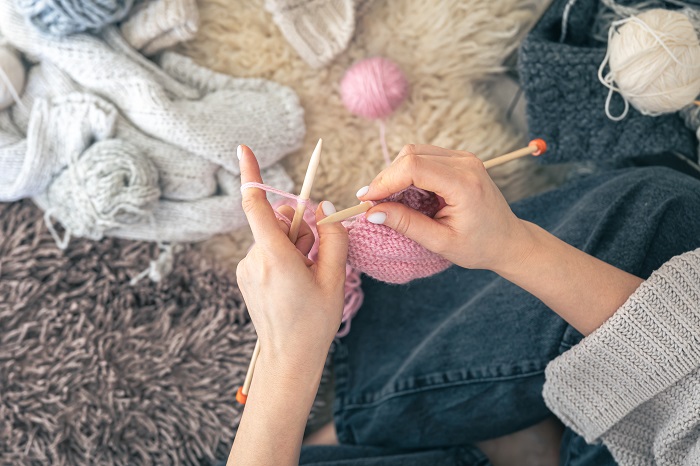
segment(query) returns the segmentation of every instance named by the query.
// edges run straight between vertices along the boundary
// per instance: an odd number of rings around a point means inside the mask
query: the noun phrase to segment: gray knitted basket
[[[597,72],[606,52],[607,44],[596,41],[592,36],[596,13],[600,7],[600,0],[577,0],[571,5],[566,40],[560,43],[563,13],[569,0],[554,0],[547,11],[523,42],[519,55],[519,72],[527,104],[526,108],[530,135],[546,139],[548,146],[547,156],[537,159],[543,163],[553,163],[579,161],[612,162],[644,155],[655,155],[673,151],[692,159],[696,157],[697,139],[691,130],[686,127],[680,115],[676,113],[653,117],[643,115],[632,107],[623,121],[615,122],[607,118],[604,108],[608,90],[598,81]],[[617,95],[613,100],[611,110],[613,114],[620,114],[622,99]],[[619,1],[627,5],[635,5],[637,1]]]

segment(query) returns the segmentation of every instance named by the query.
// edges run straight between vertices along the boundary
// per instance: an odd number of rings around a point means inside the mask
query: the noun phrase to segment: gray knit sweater
[[[589,442],[603,441],[621,466],[654,465],[665,466],[700,465],[700,248],[671,259],[652,275],[607,322],[576,346],[550,363],[546,370],[545,399],[549,407],[569,426]]]

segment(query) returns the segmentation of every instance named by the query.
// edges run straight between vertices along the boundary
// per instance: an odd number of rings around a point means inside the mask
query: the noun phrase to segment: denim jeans
[[[440,274],[397,287],[363,277],[365,301],[353,323],[351,333],[334,345],[334,359],[336,391],[334,418],[341,447],[303,447],[300,464],[360,466],[383,465],[488,465],[488,460],[472,445],[478,441],[501,436],[528,427],[552,415],[542,399],[545,365],[580,341],[583,336],[530,294],[490,272],[452,267]],[[688,176],[660,167],[615,170],[581,178],[557,189],[512,205],[516,215],[539,225],[566,242],[617,267],[644,278],[675,255],[700,247],[700,182]],[[561,445],[561,464],[567,466],[604,466],[616,464],[603,445],[587,445],[580,436],[567,429]]]

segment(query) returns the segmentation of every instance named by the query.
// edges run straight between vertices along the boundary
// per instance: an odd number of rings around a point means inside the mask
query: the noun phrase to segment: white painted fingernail
[[[366,217],[368,222],[375,224],[380,224],[380,225],[384,223],[387,217],[386,213],[382,212],[376,212],[371,214]]]
[[[336,213],[336,209],[332,203],[328,201],[323,201],[321,205],[322,210],[325,216],[328,216],[333,214]]]
[[[369,190],[369,186],[364,186],[357,191],[356,196],[357,197],[359,198],[367,194]]]

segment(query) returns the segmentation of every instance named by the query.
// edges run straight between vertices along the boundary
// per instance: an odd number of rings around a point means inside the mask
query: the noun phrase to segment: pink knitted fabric
[[[372,224],[362,215],[348,225],[349,239],[348,264],[354,268],[378,280],[395,284],[403,284],[419,278],[427,277],[443,271],[451,265],[449,261],[430,251],[414,241],[396,232],[387,226]],[[433,193],[412,186],[379,202],[400,202],[432,218],[441,207],[439,198]]]

